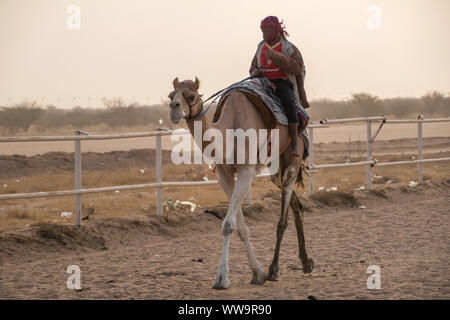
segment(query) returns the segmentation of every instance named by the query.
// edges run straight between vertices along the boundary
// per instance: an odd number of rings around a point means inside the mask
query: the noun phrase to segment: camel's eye
[[[183,93],[183,96],[187,99],[191,101],[195,98],[195,94],[191,92],[185,92],[187,93]]]

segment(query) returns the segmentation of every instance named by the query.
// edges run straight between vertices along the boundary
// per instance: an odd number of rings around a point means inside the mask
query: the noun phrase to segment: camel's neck
[[[208,144],[209,145],[212,141],[203,141],[203,136],[205,131],[210,128],[211,125],[208,122],[205,115],[204,114],[201,118],[193,119],[186,120],[189,130],[194,140],[197,145],[201,149],[202,153]],[[201,122],[201,132],[199,129],[199,122]],[[200,146],[198,142],[199,142],[202,141],[202,145]],[[196,133],[195,130],[199,130]],[[201,139],[200,141],[197,139]],[[197,122],[197,124],[194,123]]]

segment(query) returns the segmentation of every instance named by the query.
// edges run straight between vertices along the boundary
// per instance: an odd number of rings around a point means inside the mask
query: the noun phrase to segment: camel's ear
[[[179,82],[178,77],[174,79],[173,83],[174,89],[178,89],[177,88],[179,84]]]
[[[195,78],[194,87],[196,91],[198,91],[200,83],[200,82],[196,76]]]

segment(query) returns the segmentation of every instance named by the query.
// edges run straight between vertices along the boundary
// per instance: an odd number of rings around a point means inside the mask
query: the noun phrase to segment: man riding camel
[[[278,18],[274,16],[269,16],[262,20],[260,25],[263,35],[263,40],[258,45],[257,50],[253,58],[249,72],[251,76],[260,76],[265,77],[273,83],[275,88],[275,94],[280,100],[285,110],[288,120],[288,128],[292,143],[292,153],[295,157],[299,155],[298,144],[298,124],[297,109],[295,104],[298,100],[305,109],[309,107],[304,88],[305,67],[303,61],[302,56],[298,48],[285,38],[289,35],[285,30]]]

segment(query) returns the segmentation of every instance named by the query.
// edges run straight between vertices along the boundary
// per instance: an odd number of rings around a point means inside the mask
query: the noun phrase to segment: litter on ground
[[[418,183],[414,181],[410,181],[408,184],[409,187],[413,188],[417,186],[418,184]]]
[[[194,212],[197,206],[195,203],[188,201],[183,201],[175,200],[174,202],[170,196],[164,203],[166,210],[176,209],[176,210],[180,209],[184,209],[184,206],[190,206],[190,211],[193,212]]]
[[[71,217],[72,216],[72,212],[62,212],[61,215],[61,217]]]

